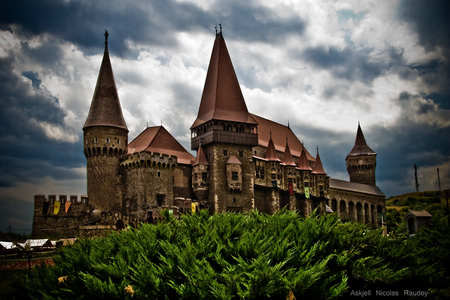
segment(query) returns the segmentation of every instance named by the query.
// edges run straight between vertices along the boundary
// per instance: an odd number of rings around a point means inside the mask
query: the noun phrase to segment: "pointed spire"
[[[83,128],[83,129],[94,126],[106,126],[122,128],[128,131],[126,123],[123,117],[122,111],[115,83],[111,64],[109,56],[108,43],[108,38],[109,34],[105,30],[105,46],[104,53],[97,81],[88,116]]]
[[[275,150],[274,144],[272,138],[272,134],[270,130],[270,134],[269,141],[265,155],[265,159],[266,159],[269,161],[280,161],[280,160],[277,156]]]
[[[369,155],[373,155],[377,154],[366,144],[365,138],[360,125],[359,120],[358,122],[358,126],[357,133],[354,146],[348,156]]]
[[[308,160],[306,156],[306,152],[305,148],[303,148],[301,153],[297,167],[298,169],[306,171],[312,171],[312,169]]]
[[[283,162],[287,165],[292,166],[296,166],[296,164],[291,154],[288,142],[288,137],[286,137],[286,143],[284,155],[284,159]]]
[[[248,112],[246,104],[228,52],[226,44],[222,34],[221,24],[219,24],[220,29],[216,35],[207,73],[200,105],[197,117],[191,128],[196,127],[210,120],[221,120],[255,124],[255,121]]]
[[[322,175],[326,175],[326,173],[323,168],[323,166],[320,157],[319,153],[319,149],[317,145],[317,150],[316,159],[314,163],[313,164],[312,173],[315,174]]]
[[[208,161],[205,154],[203,150],[203,148],[201,144],[199,144],[199,146],[196,158],[194,163],[193,166],[201,164],[206,165],[208,164]]]

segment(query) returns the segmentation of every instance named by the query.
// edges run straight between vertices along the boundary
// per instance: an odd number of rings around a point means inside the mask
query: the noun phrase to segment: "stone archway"
[[[337,201],[336,199],[332,199],[331,204],[331,208],[333,211],[333,212],[337,213]]]
[[[356,207],[357,218],[357,222],[361,223],[363,222],[363,218],[362,205],[360,202],[357,202]]]
[[[344,200],[340,200],[339,207],[339,215],[341,218],[342,219],[347,219],[347,211],[346,202]]]
[[[376,226],[375,211],[375,205],[371,204],[370,206],[371,218],[371,224],[374,226]]]
[[[355,209],[354,205],[355,206],[353,202],[351,201],[350,201],[348,206],[349,214],[349,219],[353,221],[355,221]]]
[[[366,202],[364,205],[364,222],[365,224],[369,224],[370,219],[369,218],[369,206]]]

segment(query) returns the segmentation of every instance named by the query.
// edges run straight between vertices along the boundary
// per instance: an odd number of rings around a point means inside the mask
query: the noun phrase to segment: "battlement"
[[[177,156],[159,153],[160,152],[150,152],[144,151],[146,152],[139,152],[127,155],[125,159],[120,163],[120,167],[125,169],[136,168],[174,168],[177,164]]]
[[[83,195],[66,195],[62,194],[58,195],[54,194],[44,195],[34,195],[33,236],[37,237],[60,236],[76,236],[80,222],[80,221],[88,216],[91,209],[87,196]]]

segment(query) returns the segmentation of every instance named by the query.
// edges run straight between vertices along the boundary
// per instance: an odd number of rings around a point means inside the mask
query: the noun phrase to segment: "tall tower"
[[[376,153],[367,145],[362,131],[359,123],[358,122],[357,136],[356,134],[355,144],[350,153],[347,155],[346,160],[347,170],[349,174],[351,182],[354,182],[372,185],[376,185],[375,171],[376,167]]]
[[[116,88],[108,50],[108,33],[106,30],[105,35],[105,46],[103,58],[89,112],[88,116],[83,128],[84,138],[84,153],[87,159],[87,184],[89,203],[95,208],[104,211],[120,211],[122,202],[122,195],[120,185],[119,169],[120,157],[127,152],[128,138],[128,130],[125,122]]]
[[[198,150],[200,143],[204,151],[209,164],[208,191],[208,199],[211,212],[234,211],[244,211],[254,207],[254,165],[252,159],[252,147],[258,144],[257,123],[248,112],[221,30],[216,35],[197,118],[191,127],[191,150]]]

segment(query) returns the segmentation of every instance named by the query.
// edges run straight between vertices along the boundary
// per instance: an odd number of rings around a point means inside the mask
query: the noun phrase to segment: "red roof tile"
[[[320,157],[319,152],[317,147],[317,152],[316,159],[313,163],[312,172],[313,174],[326,175],[326,172],[324,170]]]
[[[277,156],[275,150],[274,144],[273,142],[271,133],[270,132],[269,140],[267,148],[265,155],[265,159],[269,161],[280,161],[280,160]]]
[[[194,157],[184,149],[184,147],[162,126],[154,126],[146,129],[131,142],[128,146],[128,154],[132,154],[138,152],[144,151],[151,152],[157,152],[163,154],[172,155],[177,156],[177,162],[183,164],[191,164],[194,159]]]
[[[232,155],[232,157],[231,155],[227,161],[227,164],[240,164],[238,165],[242,164],[238,158],[236,156]]]
[[[107,43],[107,32],[105,32],[105,47],[104,54],[99,73],[88,116],[84,125],[83,129],[94,126],[108,126],[122,128],[128,131],[126,123],[123,116],[119,99],[114,79]]]
[[[376,153],[367,145],[361,128],[359,123],[358,122],[357,136],[356,134],[355,144],[348,156],[371,155],[375,155]]]
[[[234,70],[222,33],[218,33],[216,36],[211,56],[198,114],[191,128],[198,126],[210,120],[223,120],[255,124],[255,122],[248,112],[240,87],[239,83]]]
[[[303,170],[307,170],[312,171],[311,165],[310,164],[308,160],[306,155],[306,151],[303,151],[300,156],[299,161],[297,167],[298,169]]]
[[[208,161],[204,152],[203,149],[202,145],[200,143],[197,154],[195,161],[193,165],[203,164],[207,165],[208,163]]]
[[[307,159],[312,161],[316,160],[306,149],[289,127],[259,116],[254,114],[251,114],[257,123],[258,139],[258,145],[264,147],[268,147],[269,141],[270,133],[272,133],[272,137],[275,149],[280,152],[284,152],[286,143],[286,139],[288,139],[288,143],[291,154],[295,157],[300,157],[301,153],[305,150]]]
[[[296,164],[292,156],[290,151],[288,142],[288,138],[286,138],[286,144],[285,149],[283,162],[287,165],[292,166],[296,166]]]
[[[363,193],[368,194],[370,194],[380,196],[385,196],[377,186],[370,185],[353,182],[350,182],[338,179],[330,178],[329,183],[329,189],[343,190]]]

